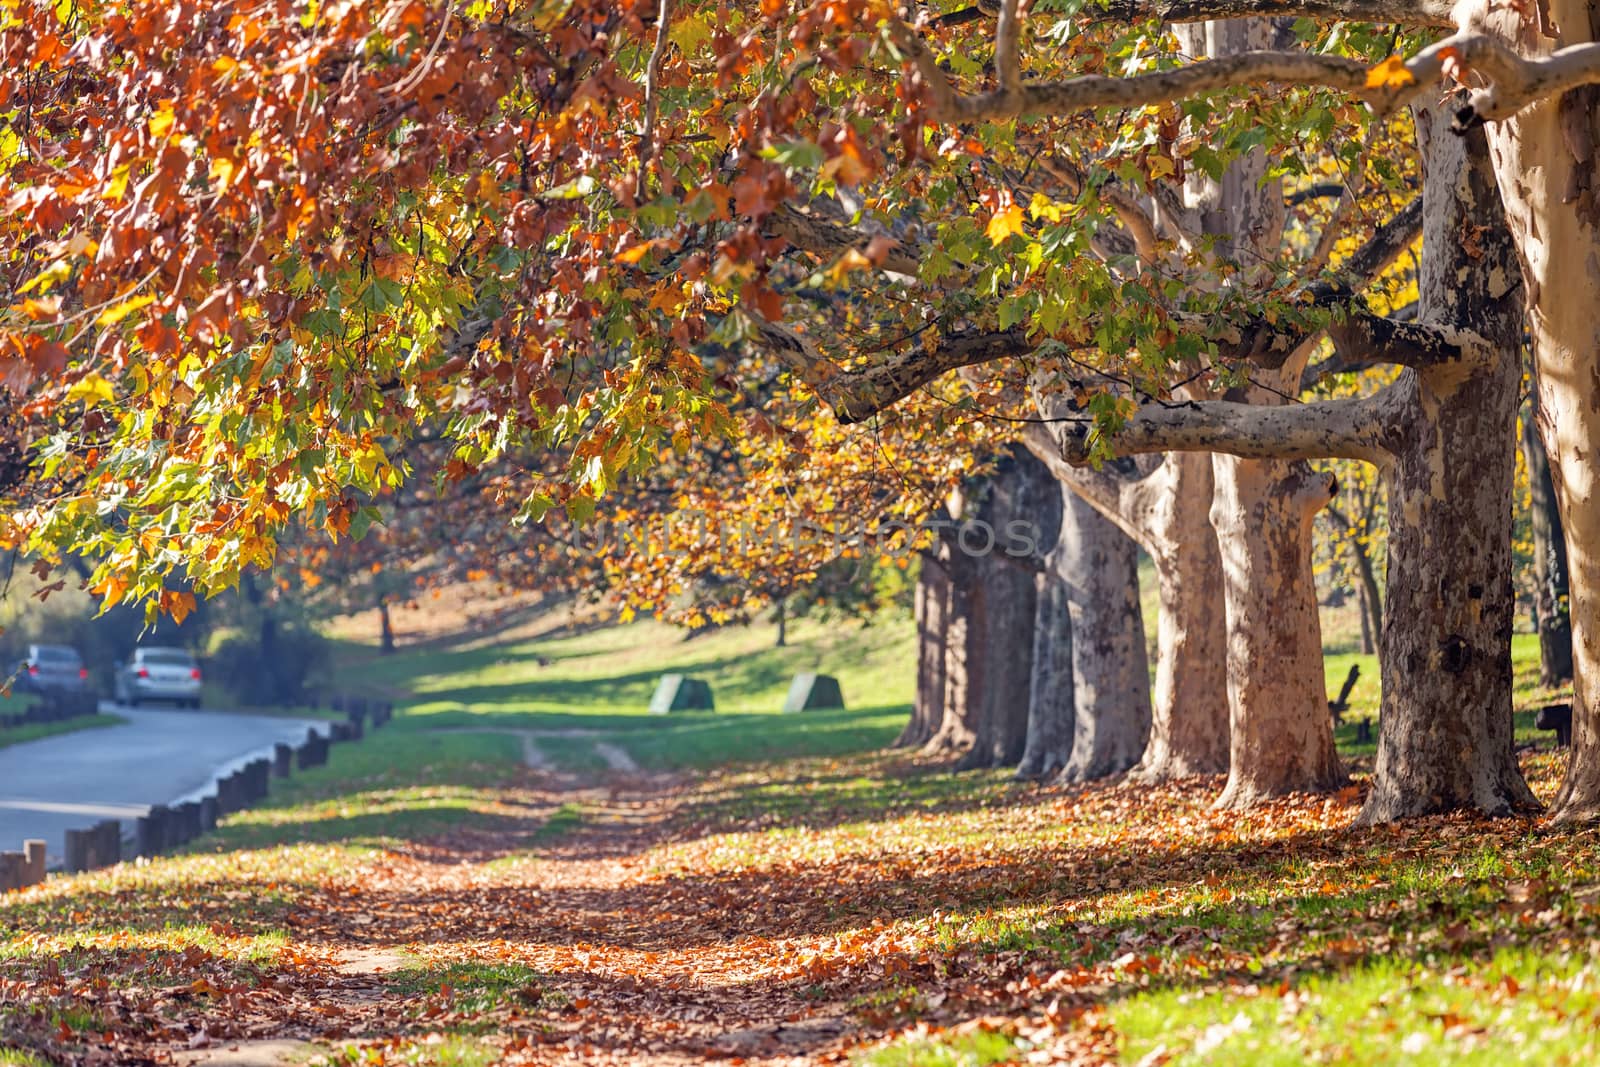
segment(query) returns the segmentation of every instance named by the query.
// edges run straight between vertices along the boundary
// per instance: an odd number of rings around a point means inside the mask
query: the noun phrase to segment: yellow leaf
[[[863,253],[853,248],[846,251],[828,270],[828,278],[835,284],[843,284],[847,277],[852,271],[871,268],[872,264]]]
[[[236,173],[236,165],[233,160],[225,158],[212,159],[209,171],[212,180],[216,186],[216,191],[221,192],[231,185]]]
[[[103,402],[108,403],[114,400],[114,391],[110,382],[96,372],[91,372],[68,388],[67,395],[69,400],[83,400],[86,410]]]
[[[994,214],[986,228],[986,235],[994,245],[999,245],[1010,235],[1024,233],[1024,211],[1019,205],[1012,206]]]
[[[36,289],[42,292],[47,291],[68,277],[71,272],[71,265],[63,258],[55,261],[38,275],[23,285],[17,290],[19,294],[24,294]]]
[[[125,164],[114,169],[110,181],[100,195],[102,199],[113,201],[119,201],[124,195],[129,182],[130,167]]]
[[[160,138],[165,137],[171,130],[175,122],[175,116],[172,108],[171,101],[163,101],[159,109],[149,120],[149,129],[153,137]]]
[[[1149,178],[1158,179],[1175,173],[1175,166],[1173,161],[1169,156],[1157,154],[1149,157]]]
[[[156,296],[147,294],[131,297],[101,312],[96,318],[96,323],[103,326],[114,324],[141,308],[155,302]]]
[[[1403,58],[1397,53],[1367,71],[1366,86],[1370,89],[1402,87],[1414,83],[1415,78],[1405,66]]]
[[[1044,194],[1035,192],[1032,197],[1029,206],[1029,213],[1033,219],[1044,219],[1050,222],[1060,222],[1063,216],[1063,210]]]

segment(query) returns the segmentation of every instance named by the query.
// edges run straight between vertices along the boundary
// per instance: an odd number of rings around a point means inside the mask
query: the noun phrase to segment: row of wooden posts
[[[220,817],[249,808],[267,797],[271,778],[288,778],[295,764],[301,771],[326,764],[331,743],[360,740],[368,729],[377,729],[392,720],[393,704],[350,697],[335,697],[329,707],[344,713],[345,719],[331,722],[326,737],[310,727],[301,745],[275,744],[272,757],[254,760],[218,780],[215,794],[176,805],[156,805],[136,819],[133,856],[150,857],[171,851],[214,829]],[[75,874],[112,865],[125,858],[121,822],[110,818],[85,829],[65,831],[64,870]],[[0,891],[25,888],[44,881],[46,841],[28,840],[24,852],[0,852]]]

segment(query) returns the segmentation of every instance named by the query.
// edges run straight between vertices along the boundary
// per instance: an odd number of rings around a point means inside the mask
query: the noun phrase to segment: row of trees
[[[1227,769],[1226,806],[1342,782],[1326,709],[1312,565],[1312,522],[1337,488],[1309,459],[1338,456],[1377,467],[1388,501],[1382,723],[1369,822],[1461,807],[1500,813],[1532,804],[1510,749],[1510,500],[1524,325],[1537,371],[1537,419],[1565,537],[1575,681],[1575,752],[1557,811],[1572,818],[1600,811],[1600,565],[1587,548],[1600,530],[1591,454],[1597,415],[1595,126],[1600,120],[1600,15],[1575,0],[1536,5],[1192,0],[1000,0],[998,4],[685,0],[333,5],[130,0],[113,4],[21,3],[0,16],[0,156],[5,164],[3,372],[41,440],[7,536],[41,554],[92,557],[99,596],[172,607],[274,563],[287,526],[357,538],[422,468],[499,520],[655,513],[696,501],[740,515],[926,514],[1007,437],[1023,445],[973,506],[1004,518],[1061,494],[1060,546],[1032,571],[939,548],[918,599],[930,635],[919,666],[942,696],[912,726],[938,744],[1086,776],[1132,764],[1150,778]],[[1126,536],[1155,560],[1162,613],[1147,746],[1129,594]],[[612,559],[643,605],[679,595],[709,553],[689,534],[673,553],[656,544]],[[699,571],[805,580],[822,558],[762,548]],[[867,448],[841,446],[847,423],[917,473],[911,493],[871,489]],[[1080,725],[1069,743],[1052,717],[1018,727],[1017,706],[1065,705],[1068,667]],[[1374,368],[1381,386],[1303,402],[1324,380]],[[435,553],[462,511],[446,507],[405,554]],[[413,463],[414,446],[446,449],[443,463]]]

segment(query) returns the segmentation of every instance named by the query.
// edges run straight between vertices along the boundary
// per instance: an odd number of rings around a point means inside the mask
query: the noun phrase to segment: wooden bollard
[[[278,743],[274,747],[273,775],[279,779],[290,777],[294,751],[288,744]]]
[[[252,803],[264,799],[269,795],[273,764],[271,759],[264,758],[251,762]]]
[[[93,827],[90,849],[90,869],[95,869],[119,863],[122,857],[121,834],[121,823],[116,820],[104,820]]]
[[[330,726],[330,738],[333,743],[352,741],[352,730],[350,722],[332,722]]]
[[[203,797],[198,806],[199,815],[198,816],[200,832],[205,833],[215,830],[219,817],[218,797],[214,794]]]
[[[179,805],[177,810],[179,816],[178,820],[182,834],[182,843],[185,844],[201,835],[200,816],[201,803],[194,801],[189,801]]]
[[[24,853],[13,851],[0,852],[0,892],[24,888],[27,861]]]
[[[151,858],[161,854],[167,846],[167,809],[159,804],[150,808],[146,815],[137,818],[135,828],[136,850],[138,857]]]
[[[347,712],[347,722],[350,732],[350,740],[359,740],[363,739],[366,713],[363,707]]]
[[[32,885],[39,884],[46,880],[47,841],[40,839],[30,839],[25,841],[24,852],[27,859],[28,875],[28,884]]]
[[[70,830],[65,831],[64,846],[64,867],[70,873],[80,873],[90,870],[90,854],[94,831],[90,830]]]

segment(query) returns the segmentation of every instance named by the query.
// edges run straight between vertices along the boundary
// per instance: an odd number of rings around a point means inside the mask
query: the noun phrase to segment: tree
[[[1546,436],[1570,550],[1578,725],[1562,815],[1600,810],[1600,665],[1587,637],[1600,623],[1600,570],[1581,549],[1600,533],[1600,498],[1588,490],[1595,424],[1592,299],[1563,299],[1585,285],[1594,242],[1587,121],[1600,58],[1586,4],[1498,8],[1406,59],[1384,58],[1397,38],[1361,19],[1402,20],[1430,34],[1451,22],[1438,0],[1386,6],[1358,0],[1127,3],[1047,17],[1002,0],[994,23],[952,10],[841,0],[812,5],[572,2],[555,15],[497,4],[212,5],[133,0],[115,7],[27,3],[8,9],[0,50],[0,107],[29,118],[0,139],[9,190],[0,236],[9,303],[0,337],[6,378],[53,427],[40,466],[58,491],[15,516],[9,538],[43,552],[77,551],[100,561],[95,586],[104,599],[178,603],[169,575],[212,591],[273,560],[279,531],[293,520],[356,536],[375,518],[367,501],[407,477],[388,446],[435,419],[446,426],[463,471],[529,451],[557,457],[525,487],[520,515],[588,517],[616,485],[696,441],[738,433],[714,352],[750,352],[739,374],[782,363],[850,423],[865,420],[978,364],[1015,383],[1045,364],[1070,383],[1077,359],[1134,383],[1120,395],[1094,388],[1074,415],[1113,435],[1144,392],[1172,402],[1173,367],[1198,365],[1197,392],[1263,389],[1323,328],[1348,325],[1387,342],[1397,331],[1360,304],[1358,280],[1317,254],[1229,264],[1211,241],[1167,245],[1159,233],[1191,167],[1219,179],[1230,162],[1270,144],[1274,171],[1309,174],[1317,160],[1359,161],[1373,124],[1352,97],[1384,116],[1454,75],[1472,84],[1458,124],[1485,121],[1527,287]],[[1302,14],[1295,43],[1189,63],[1161,25],[1239,14]],[[1285,478],[1220,459],[1233,516],[1278,509],[1284,538],[1299,536]],[[1234,587],[1235,619],[1255,619],[1269,581]],[[1298,552],[1229,556],[1277,575],[1300,567]],[[990,412],[978,386],[947,402]],[[1338,233],[1364,217],[1340,207],[1328,219]],[[1250,416],[1272,422],[1300,408],[1278,404]],[[1273,784],[1237,779],[1241,796]]]
[[[1547,688],[1570,682],[1573,675],[1572,631],[1568,609],[1569,590],[1567,553],[1550,465],[1536,426],[1538,419],[1537,392],[1536,388],[1519,422],[1519,439],[1528,479],[1530,524],[1533,545],[1534,599],[1534,619],[1540,643],[1540,683]]]

